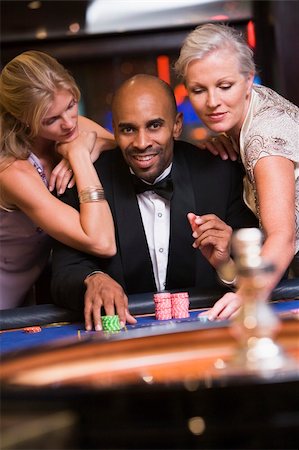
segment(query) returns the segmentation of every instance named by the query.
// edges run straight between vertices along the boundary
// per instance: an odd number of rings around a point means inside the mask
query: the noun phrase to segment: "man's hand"
[[[104,308],[106,315],[113,315],[118,314],[122,328],[126,322],[132,324],[136,323],[136,319],[129,313],[128,304],[128,299],[120,285],[107,274],[103,273],[95,273],[85,279],[85,284],[87,288],[85,295],[85,309],[84,307],[85,324],[86,330],[91,331],[93,323],[96,331],[102,330],[101,317],[101,308]]]
[[[220,219],[215,214],[209,214],[201,216],[198,216],[193,213],[189,213],[187,216],[192,230],[192,235],[195,239],[192,247],[200,249],[202,253],[212,266],[217,270],[230,261],[231,240],[232,234],[232,228]]]
[[[230,138],[222,133],[218,135],[210,138],[197,144],[197,146],[201,149],[210,151],[213,155],[218,156],[218,155],[224,160],[230,159],[233,161],[237,160],[238,156],[238,152],[236,151],[232,142]]]

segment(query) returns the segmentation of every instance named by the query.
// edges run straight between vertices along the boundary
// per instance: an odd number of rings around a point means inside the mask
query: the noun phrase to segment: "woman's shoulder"
[[[15,205],[11,201],[10,197],[16,183],[17,185],[16,179],[19,183],[20,178],[22,181],[24,178],[24,173],[26,174],[28,162],[26,161],[14,159],[15,160],[2,159],[0,163],[0,180],[1,184],[0,195],[0,207],[2,210],[11,211],[15,209]],[[25,161],[27,164],[24,164]]]
[[[258,138],[262,139],[265,146],[276,147],[280,148],[282,146],[292,152],[297,148],[298,140],[299,108],[271,89],[264,86],[260,86],[254,85],[254,90],[253,109],[251,112],[251,121],[247,131],[245,140],[248,142],[254,140],[257,144]]]
[[[298,137],[299,109],[294,105],[271,89],[264,86],[260,86],[254,85],[254,89],[253,108],[250,114],[251,120],[247,124],[246,132],[243,133],[243,140],[240,147],[243,162],[247,168],[254,167],[255,163],[261,158],[267,156],[282,156],[294,161],[298,161]]]
[[[255,109],[254,113],[256,120],[265,119],[274,119],[283,116],[287,119],[289,119],[299,123],[299,108],[281,95],[275,91],[268,87],[261,85],[253,84],[253,90],[255,98]]]
[[[1,179],[4,179],[12,176],[13,175],[20,175],[18,176],[27,175],[31,175],[35,172],[33,167],[27,159],[25,160],[16,159],[14,158],[13,160],[7,159],[8,160],[3,159],[0,163],[0,175]]]
[[[29,188],[36,189],[36,182],[40,182],[40,177],[37,172],[32,165],[28,160],[15,160],[0,172],[1,191],[2,195],[6,195],[9,196],[9,193],[17,193],[21,194]]]
[[[37,171],[28,160],[16,160],[0,173],[0,181],[1,185],[0,196],[0,202],[3,209],[3,205],[7,209],[16,209],[16,204],[19,204],[20,199],[32,197],[38,192],[40,192],[40,188],[43,183]]]

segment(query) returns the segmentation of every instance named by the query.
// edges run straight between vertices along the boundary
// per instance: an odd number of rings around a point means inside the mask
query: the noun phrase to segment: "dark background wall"
[[[180,47],[187,33],[201,22],[176,26],[168,25],[164,27],[117,32],[90,34],[82,33],[71,35],[58,31],[72,19],[84,23],[88,1],[48,1],[35,17],[36,23],[25,19],[27,1],[1,1],[2,34],[1,57],[2,66],[15,56],[25,50],[35,49],[47,52],[56,58],[72,72],[80,87],[82,93],[81,112],[107,128],[111,128],[110,104],[113,91],[123,80],[137,73],[158,74],[157,58],[162,55],[167,56],[169,67],[169,80],[179,99],[180,85],[173,71],[173,65],[179,54]],[[262,83],[274,89],[294,103],[299,105],[299,41],[298,37],[299,23],[299,0],[281,1],[219,2],[219,18],[223,11],[229,11],[231,18],[224,21],[241,30],[246,35],[248,21],[254,22],[256,36],[255,59]],[[185,132],[183,137],[192,140],[205,137],[186,99],[181,99],[185,117]],[[31,28],[38,25],[38,21],[51,21],[54,32],[45,39],[37,40],[31,32]],[[247,8],[243,18],[236,19],[233,14],[237,7],[246,3]],[[213,12],[215,17],[217,2]],[[200,5],[196,11],[200,12]]]
[[[257,1],[253,2],[253,16],[255,25],[257,44],[255,55],[255,60],[261,72],[264,84],[274,89],[294,103],[299,105],[299,4],[299,0],[287,0],[285,1]]]

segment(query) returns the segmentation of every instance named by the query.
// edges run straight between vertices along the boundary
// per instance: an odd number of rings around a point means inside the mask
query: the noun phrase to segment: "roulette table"
[[[134,311],[138,323],[115,333],[85,331],[82,317],[60,314],[57,321],[57,311],[49,306],[32,307],[28,314],[23,312],[20,326],[9,328],[6,319],[2,320],[0,337],[1,353],[1,428],[3,449],[15,448],[130,449],[236,449],[271,449],[298,449],[299,414],[298,405],[299,382],[298,363],[299,359],[298,314],[299,299],[295,298],[271,301],[271,307],[280,320],[275,340],[294,364],[270,372],[229,369],[239,345],[233,334],[231,321],[207,321],[199,314],[209,308],[209,302],[190,297],[190,318],[158,321],[153,313],[150,293],[138,295],[144,312]],[[23,330],[30,325],[40,325],[41,332],[29,333]]]

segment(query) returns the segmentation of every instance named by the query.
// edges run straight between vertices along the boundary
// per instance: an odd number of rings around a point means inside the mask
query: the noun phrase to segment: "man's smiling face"
[[[122,151],[125,160],[137,176],[149,182],[153,182],[171,163],[173,156],[173,152],[174,138],[179,136],[181,129],[181,115],[177,114],[170,98],[166,91],[161,85],[159,79],[143,77],[137,78],[125,85],[117,94],[113,106],[113,122],[115,138]]]

